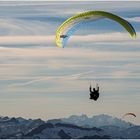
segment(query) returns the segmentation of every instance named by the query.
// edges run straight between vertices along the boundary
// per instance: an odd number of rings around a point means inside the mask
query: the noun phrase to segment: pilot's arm
[[[99,87],[97,83],[96,86],[98,93],[99,91]]]
[[[99,93],[99,87],[98,85],[97,90]]]
[[[90,93],[92,93],[92,89],[90,84],[90,89],[89,87]]]

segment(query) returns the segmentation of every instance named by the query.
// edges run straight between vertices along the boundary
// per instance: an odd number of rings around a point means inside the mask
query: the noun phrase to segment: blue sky
[[[139,108],[140,92],[140,40],[140,10],[139,8],[140,2],[98,2],[94,1],[86,2],[29,2],[0,2],[0,85],[0,114],[4,116],[20,116],[28,118],[40,118],[45,119],[65,117],[74,114],[86,114],[89,116],[105,113],[121,118],[126,112],[134,112],[138,117],[129,121],[136,123],[140,123],[140,112]],[[106,19],[86,24],[77,30],[73,36],[69,40],[65,48],[63,49],[57,48],[55,42],[55,34],[57,29],[66,19],[75,14],[89,10],[104,10],[118,15],[129,21],[135,27],[137,34],[137,39],[131,39],[129,35],[121,26],[114,22]],[[101,96],[97,102],[89,100],[89,93],[88,89],[90,84],[95,85],[97,82],[100,86],[100,92]]]

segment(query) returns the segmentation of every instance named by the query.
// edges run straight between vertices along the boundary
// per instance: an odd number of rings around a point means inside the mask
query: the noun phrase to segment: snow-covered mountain
[[[101,138],[111,138],[108,136],[106,136],[102,129],[98,128],[85,128],[70,124],[57,123],[53,125],[54,124],[48,123],[46,123],[42,125],[33,130],[24,136],[26,138],[45,138],[58,139],[63,138],[67,139],[76,138],[76,139],[88,137]]]
[[[56,119],[45,121],[44,121],[40,119],[26,119],[19,117],[18,118],[0,117],[0,139],[19,139],[23,138],[30,139],[36,138],[37,139],[41,138],[42,139],[58,139],[56,138],[63,139],[82,139],[80,138],[87,139],[92,139],[97,138],[95,139],[122,138],[132,138],[130,139],[140,138],[140,126],[136,126],[127,122],[123,121],[120,119],[114,118],[110,116],[106,115],[100,115],[89,118],[85,115],[77,116],[73,115],[68,118]]]
[[[14,138],[22,136],[22,135],[27,133],[33,129],[39,126],[45,122],[40,119],[31,120],[33,119],[31,119],[27,120],[23,118],[19,117],[20,118],[16,118],[12,117],[14,118],[4,117],[0,117],[0,136],[1,140],[3,138]]]
[[[73,115],[68,118],[64,118],[60,119],[63,121],[61,122],[67,123],[71,123],[79,126],[94,127],[109,126],[109,125],[113,126],[117,126],[121,128],[129,128],[129,127],[134,125],[130,123],[117,118],[115,118],[111,116],[103,114],[94,116],[90,118],[83,114],[84,115],[79,116]]]

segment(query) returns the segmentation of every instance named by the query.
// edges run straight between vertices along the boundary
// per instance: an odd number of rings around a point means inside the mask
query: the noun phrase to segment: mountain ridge
[[[103,114],[94,116],[92,117],[87,117],[87,115],[83,114],[84,115],[76,116],[78,115],[73,115],[67,118],[53,119],[45,121],[44,121],[40,119],[25,119],[21,117],[16,117],[18,118],[12,117],[0,117],[0,139],[25,139],[23,138],[30,139],[81,139],[95,139],[93,138],[98,139],[126,138],[140,138],[140,126],[137,125],[137,126],[133,124],[111,116]]]

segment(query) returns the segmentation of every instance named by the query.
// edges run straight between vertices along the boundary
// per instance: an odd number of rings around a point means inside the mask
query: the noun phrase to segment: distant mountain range
[[[67,118],[48,120],[49,121],[44,121],[40,119],[27,119],[29,120],[20,117],[16,118],[2,117],[0,117],[0,138],[3,139],[19,139],[23,138],[36,139],[42,138],[40,139],[94,139],[110,139],[114,138],[140,139],[140,126],[137,126],[131,123],[126,122],[120,119],[116,118],[107,115],[101,114],[103,115],[92,116],[94,117],[89,118],[85,115],[84,115],[79,116],[73,115]]]
[[[104,126],[109,125],[117,126],[123,128],[127,128],[131,126],[129,125],[133,126],[133,124],[129,123],[117,118],[115,118],[111,116],[103,114],[94,116],[90,118],[89,118],[85,115],[84,114],[80,116],[73,115],[68,118],[66,118],[60,119],[63,121],[61,122],[72,123],[79,126],[88,127],[100,127]]]

